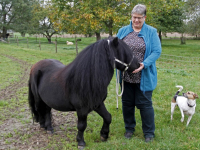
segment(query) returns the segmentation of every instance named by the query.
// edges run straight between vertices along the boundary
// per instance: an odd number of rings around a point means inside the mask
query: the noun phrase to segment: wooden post
[[[18,35],[17,38],[17,47],[19,45],[18,42]]]
[[[9,39],[9,35],[7,39],[8,40],[8,44],[10,44]]]
[[[81,41],[81,39],[76,39],[75,37],[76,47],[76,52],[78,56],[78,41]]]
[[[37,41],[37,34],[36,36],[36,43]]]
[[[76,53],[78,56],[78,48],[77,44],[76,35],[75,37],[76,49]]]
[[[57,54],[57,37],[56,35],[55,44],[56,52]]]
[[[41,51],[41,46],[40,39],[39,37],[39,45]]]
[[[29,48],[28,41],[28,36],[27,39],[27,48]]]

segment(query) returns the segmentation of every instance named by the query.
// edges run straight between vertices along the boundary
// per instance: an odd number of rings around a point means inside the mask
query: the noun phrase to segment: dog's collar
[[[187,103],[189,107],[193,107],[197,104],[191,105],[188,103]]]

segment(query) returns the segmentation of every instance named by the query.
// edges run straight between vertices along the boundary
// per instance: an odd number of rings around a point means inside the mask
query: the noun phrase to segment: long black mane
[[[80,102],[82,106],[83,105],[88,107],[93,108],[99,104],[106,96],[107,87],[113,75],[114,71],[114,55],[113,51],[109,48],[108,42],[105,38],[87,47],[82,51],[79,54],[75,59],[70,65],[70,69],[68,75],[67,73],[67,77],[66,84],[68,93],[72,93],[72,91],[75,92],[79,99],[84,100],[84,102]]]
[[[107,88],[113,76],[114,70],[114,58],[116,57],[129,63],[132,58],[132,52],[128,49],[126,44],[121,40],[114,41],[113,38],[109,38],[111,42],[109,42],[105,39],[98,41],[91,45],[87,47],[82,51],[79,54],[75,59],[70,65],[70,69],[68,68],[66,83],[67,91],[68,95],[73,96],[72,94],[75,93],[78,99],[80,99],[80,105],[85,107],[89,107],[92,109],[97,106],[106,98],[107,94]]]

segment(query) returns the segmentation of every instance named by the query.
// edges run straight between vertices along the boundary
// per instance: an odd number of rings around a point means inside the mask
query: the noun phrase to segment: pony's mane
[[[105,92],[107,95],[106,90],[107,92],[107,87],[113,75],[114,71],[114,54],[112,50],[109,47],[107,40],[103,39],[103,40],[98,41],[82,50],[72,63],[70,65],[70,70],[67,76],[66,86],[70,93],[73,91],[78,95],[79,99],[83,100],[84,101],[85,99],[85,102],[79,102],[83,105],[87,105],[87,107],[91,107],[93,110],[93,107],[98,106],[106,97]]]
[[[105,39],[98,41],[90,45],[83,50],[79,54],[75,59],[70,65],[66,67],[66,89],[67,95],[72,96],[76,96],[76,99],[82,100],[80,102],[81,107],[88,107],[92,109],[100,105],[99,104],[106,98],[107,94],[107,88],[113,76],[114,70],[114,57],[118,58],[128,64],[132,58],[132,53],[128,46],[121,40],[117,38],[109,37],[110,43]],[[121,69],[122,71],[125,67],[121,64]]]

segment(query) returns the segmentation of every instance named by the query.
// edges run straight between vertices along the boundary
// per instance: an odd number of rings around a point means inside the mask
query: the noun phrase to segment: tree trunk
[[[113,36],[112,32],[112,28],[109,28],[109,36],[113,37],[111,36]]]
[[[21,36],[24,37],[25,37],[25,32],[21,32]]]
[[[96,41],[101,40],[101,38],[100,33],[96,32],[95,31],[96,37]]]
[[[2,34],[1,36],[4,40],[6,38],[7,30],[7,29],[4,25],[2,29]],[[7,24],[6,23],[6,12],[3,16],[3,25]]]
[[[89,33],[88,36],[91,37],[92,37],[92,33]]]
[[[181,39],[181,44],[186,44],[186,41],[185,43],[186,39],[183,35],[183,32],[182,35],[180,39]]]
[[[104,22],[109,31],[109,36],[113,36],[112,30],[113,28],[113,19],[111,18],[110,17],[109,22]]]
[[[48,43],[51,44],[51,37],[46,38],[48,39]]]
[[[3,31],[2,36],[4,40],[6,37],[7,32],[7,28],[3,26]]]
[[[162,40],[162,34],[160,33],[162,33],[160,29],[159,31],[159,38],[161,42]]]

